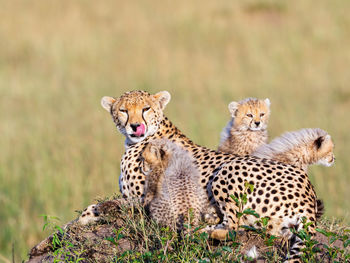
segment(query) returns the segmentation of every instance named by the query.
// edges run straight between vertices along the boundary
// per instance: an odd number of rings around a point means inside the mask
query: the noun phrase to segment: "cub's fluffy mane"
[[[222,131],[220,135],[220,145],[227,140],[228,140],[229,137],[231,132],[232,127],[234,123],[234,119],[235,118],[231,117],[231,120],[230,120]]]
[[[292,150],[298,146],[306,145],[305,146],[309,145],[315,141],[319,137],[328,135],[328,133],[321,129],[317,128],[307,128],[296,131],[291,132],[287,132],[283,134],[279,137],[273,140],[268,144],[263,145],[256,150],[253,154],[258,157],[267,157],[272,156],[277,153],[281,153]]]
[[[239,105],[244,104],[251,101],[259,101],[259,99],[251,97],[249,97],[244,99],[243,99],[238,102]]]
[[[165,149],[163,150],[171,154],[171,158],[169,158],[168,166],[166,169],[166,173],[171,175],[178,174],[181,172],[186,171],[191,178],[199,182],[200,175],[198,170],[194,164],[194,160],[188,152],[184,149],[175,143],[167,139],[158,139],[156,140],[152,140],[150,143],[160,149]]]
[[[206,191],[200,186],[200,174],[198,168],[196,167],[194,158],[183,148],[170,140],[164,139],[150,140],[151,147],[158,148],[157,157],[161,159],[160,165],[166,165],[165,170],[156,175],[157,177],[150,184],[160,183],[160,187],[155,191],[158,191],[149,204],[150,214],[157,221],[172,226],[172,223],[175,223],[177,230],[182,230],[184,217],[189,213],[189,209],[193,209],[193,224],[197,224],[207,210],[207,196]],[[163,159],[168,162],[163,163]]]

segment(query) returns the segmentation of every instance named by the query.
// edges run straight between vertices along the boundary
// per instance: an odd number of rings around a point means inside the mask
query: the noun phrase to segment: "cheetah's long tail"
[[[324,204],[322,200],[321,199],[317,199],[316,202],[316,221],[318,221],[323,215],[325,211]]]

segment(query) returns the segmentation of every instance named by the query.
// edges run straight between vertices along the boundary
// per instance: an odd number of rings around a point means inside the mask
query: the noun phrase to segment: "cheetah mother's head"
[[[102,98],[101,103],[102,107],[108,111],[112,116],[114,122],[119,131],[126,136],[127,144],[134,144],[140,142],[157,131],[163,118],[163,111],[170,100],[171,97],[168,91],[159,92],[153,95],[143,91],[130,91],[132,92],[127,92],[118,98],[115,98],[106,96]]]

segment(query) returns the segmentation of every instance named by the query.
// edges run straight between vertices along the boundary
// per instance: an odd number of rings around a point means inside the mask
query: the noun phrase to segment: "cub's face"
[[[247,130],[254,131],[264,130],[267,128],[267,124],[269,119],[270,111],[270,103],[269,99],[262,100],[251,98],[252,99],[248,99],[238,102],[231,102],[229,105],[229,109],[231,114],[234,119],[234,128],[240,131],[249,131]]]
[[[332,165],[333,165],[335,159],[334,152],[334,144],[332,140],[330,134],[325,136],[320,137],[314,142],[314,146],[316,150],[317,154],[318,161],[317,164],[320,164],[328,167]]]
[[[127,142],[132,144],[140,142],[157,131],[163,118],[163,111],[165,107],[170,100],[170,95],[166,90],[153,95],[143,91],[132,91],[124,94],[120,97],[116,99],[111,97],[103,97],[101,101],[101,106],[110,113],[119,131],[125,136],[126,136]]]

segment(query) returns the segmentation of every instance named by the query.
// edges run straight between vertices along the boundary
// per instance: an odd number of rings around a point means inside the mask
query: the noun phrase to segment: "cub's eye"
[[[262,113],[261,112],[260,117],[262,117],[266,114],[264,113]]]
[[[127,113],[127,110],[125,109],[119,109],[119,111],[123,113]]]
[[[254,116],[251,114],[246,114],[246,116],[252,118]]]
[[[150,107],[146,107],[144,108],[143,109],[143,113],[148,111],[149,109],[150,111]]]

